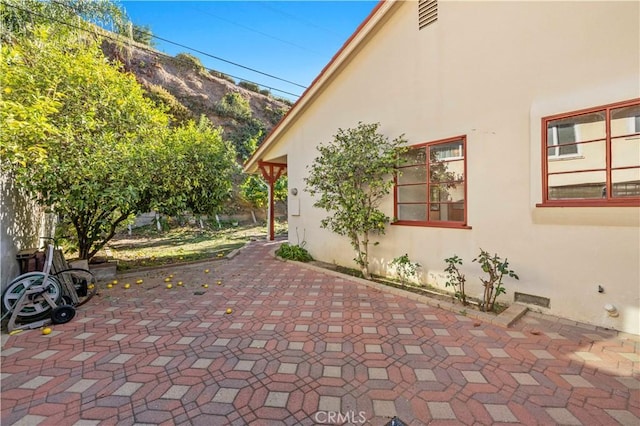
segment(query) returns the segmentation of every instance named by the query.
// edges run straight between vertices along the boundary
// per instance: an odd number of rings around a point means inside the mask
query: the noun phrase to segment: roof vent
[[[437,15],[438,9],[437,0],[419,0],[418,5],[418,26],[420,30],[429,25],[437,21]]]

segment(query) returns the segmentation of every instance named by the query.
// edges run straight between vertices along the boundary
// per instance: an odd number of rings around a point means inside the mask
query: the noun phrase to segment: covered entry
[[[275,229],[274,224],[275,220],[274,199],[274,186],[277,180],[286,173],[287,163],[273,162],[259,161],[258,166],[264,179],[268,185],[268,240],[274,240],[275,236]]]

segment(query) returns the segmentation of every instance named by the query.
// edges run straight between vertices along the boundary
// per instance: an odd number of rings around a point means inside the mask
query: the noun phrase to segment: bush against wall
[[[305,190],[315,197],[314,206],[328,211],[330,215],[321,221],[321,226],[330,230],[339,235],[348,237],[356,255],[355,261],[359,266],[365,278],[370,279],[369,264],[369,240],[372,234],[384,234],[385,227],[390,218],[378,208],[383,199],[389,194],[393,184],[393,176],[397,162],[398,155],[405,150],[406,141],[402,135],[391,141],[384,135],[378,132],[379,123],[369,124],[359,123],[357,127],[344,130],[340,128],[331,142],[317,146],[319,156],[314,160],[309,169],[309,175],[304,180],[307,186]]]

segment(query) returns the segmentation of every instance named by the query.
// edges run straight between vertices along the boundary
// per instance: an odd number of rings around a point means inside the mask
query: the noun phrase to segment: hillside
[[[122,63],[126,71],[132,72],[149,93],[149,97],[168,106],[177,123],[187,119],[198,119],[203,113],[216,125],[221,126],[224,130],[224,137],[235,144],[241,159],[246,158],[254,147],[249,144],[248,139],[255,138],[258,144],[291,106],[286,100],[273,98],[267,91],[258,92],[259,88],[245,82],[239,82],[246,87],[239,86],[232,78],[215,71],[207,71],[197,57],[182,53],[175,57],[171,57],[134,42],[116,46],[113,42],[104,41],[103,50],[107,56]]]

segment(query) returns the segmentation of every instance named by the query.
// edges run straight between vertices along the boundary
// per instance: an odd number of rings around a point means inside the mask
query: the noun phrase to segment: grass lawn
[[[108,256],[118,262],[118,271],[124,271],[147,267],[181,263],[216,257],[223,257],[231,251],[243,246],[251,239],[266,238],[266,225],[249,225],[217,229],[201,228],[190,226],[175,227],[165,231],[158,232],[153,225],[133,229],[132,236],[125,232],[116,236],[109,242],[105,251]],[[276,234],[286,233],[286,224],[276,223]]]

